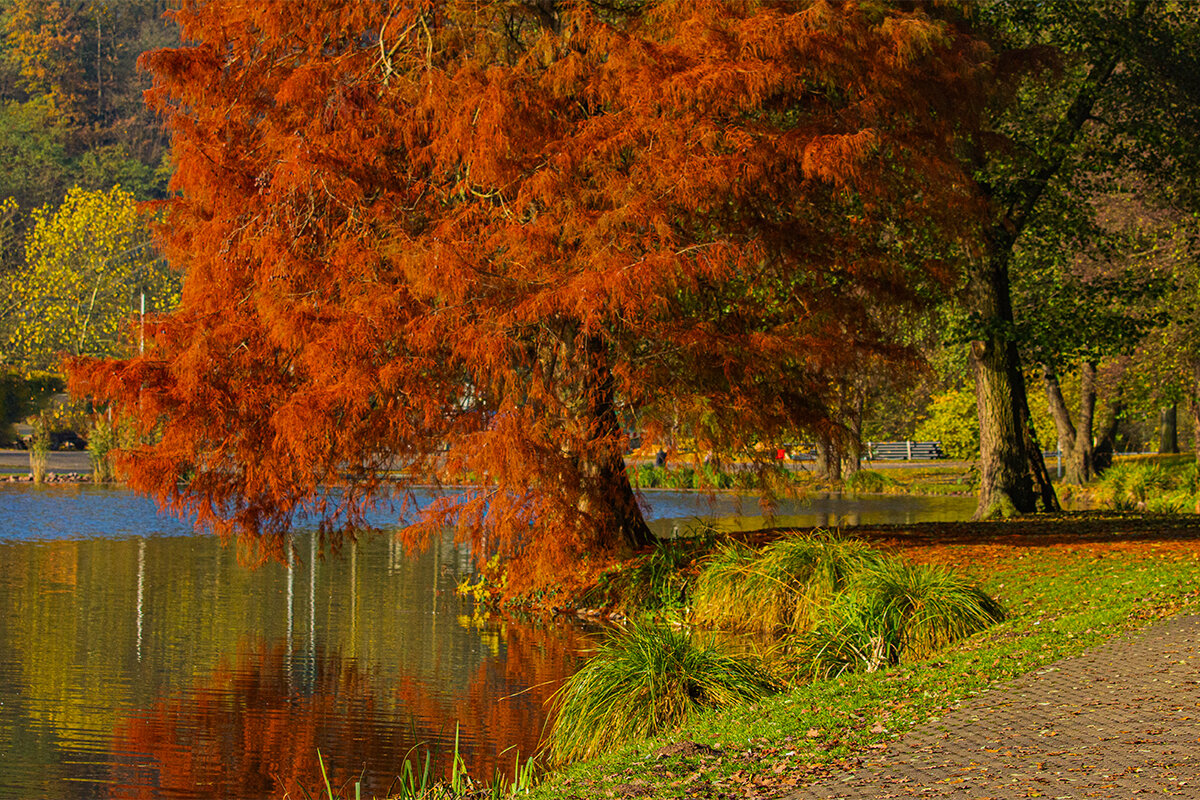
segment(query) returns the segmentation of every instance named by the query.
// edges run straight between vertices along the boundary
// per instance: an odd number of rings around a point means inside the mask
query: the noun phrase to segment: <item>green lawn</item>
[[[1152,619],[1195,607],[1200,585],[1200,536],[1192,539],[1189,530],[1195,518],[1163,519],[1163,538],[1157,541],[1141,519],[1138,538],[1129,540],[1117,533],[1086,533],[1073,543],[1071,522],[1046,521],[1046,531],[1055,541],[1033,547],[1025,540],[1007,547],[1001,534],[994,544],[935,546],[905,551],[906,557],[975,565],[974,574],[1008,609],[1010,619],[923,662],[801,686],[748,707],[730,708],[693,718],[682,730],[546,776],[533,798],[634,796],[667,797],[773,796],[830,771],[859,751],[899,736],[913,726],[938,715],[939,711],[996,683],[1096,645],[1106,638]]]

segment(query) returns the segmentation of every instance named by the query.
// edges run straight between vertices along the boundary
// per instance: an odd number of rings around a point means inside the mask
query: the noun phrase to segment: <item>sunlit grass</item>
[[[777,690],[779,685],[755,657],[733,655],[697,641],[686,630],[635,624],[626,631],[612,634],[593,658],[565,683],[555,696],[556,718],[547,750],[551,762],[560,763],[592,757],[621,745],[679,726],[700,710],[744,704]]]
[[[873,671],[908,660],[925,659],[945,647],[1001,621],[1005,615],[999,603],[964,576],[940,565],[912,564],[893,557],[866,562],[814,629],[798,638],[796,660],[802,674],[822,679],[853,670]]]
[[[1003,604],[1009,618],[942,649],[931,658],[908,660],[870,672],[847,672],[829,679],[799,684],[750,704],[696,714],[679,728],[551,775],[531,796],[546,799],[566,796],[603,797],[632,781],[644,782],[645,797],[683,797],[691,785],[665,774],[677,768],[671,761],[646,761],[648,755],[671,742],[692,741],[714,748],[712,756],[701,765],[699,776],[711,786],[711,795],[741,796],[743,786],[856,754],[869,746],[895,738],[949,706],[992,685],[1085,650],[1114,635],[1154,617],[1196,607],[1200,594],[1200,548],[1145,549],[1141,551],[1041,548],[1013,552],[1006,560],[979,565],[980,589]]]
[[[877,556],[863,541],[822,532],[804,536],[785,536],[756,552],[736,543],[726,545],[701,569],[693,594],[692,622],[700,625],[733,630],[775,633],[807,631],[814,626],[845,585],[850,575]]]

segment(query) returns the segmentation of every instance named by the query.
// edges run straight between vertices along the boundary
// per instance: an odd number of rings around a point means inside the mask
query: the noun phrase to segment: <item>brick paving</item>
[[[868,751],[857,768],[800,789],[790,800],[942,798],[978,800],[1038,797],[1053,798],[1200,798],[1200,615],[1159,621],[1133,634],[1118,637],[1082,656],[1065,659],[975,697],[879,750]]]

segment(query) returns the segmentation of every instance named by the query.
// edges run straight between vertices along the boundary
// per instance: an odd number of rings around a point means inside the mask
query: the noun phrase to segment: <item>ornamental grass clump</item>
[[[694,545],[689,541],[661,540],[629,569],[625,570],[617,576],[614,582],[624,604],[628,608],[642,611],[679,610],[685,605],[689,586],[685,568],[693,557]]]
[[[1096,485],[1097,500],[1103,505],[1107,505],[1117,510],[1145,509],[1157,498],[1183,481],[1172,479],[1177,478],[1157,463],[1131,463],[1127,462],[1113,465],[1101,476]],[[1178,477],[1186,479],[1181,473]]]
[[[697,643],[687,631],[657,626],[637,625],[609,637],[594,657],[566,682],[553,698],[557,716],[546,748],[551,762],[562,763],[592,757],[621,744],[650,736],[678,725],[699,710],[751,702],[778,690],[779,685],[757,657],[732,655],[713,646]]]
[[[701,571],[693,595],[693,622],[706,626],[745,631],[756,630],[772,633],[798,633],[811,629],[843,589],[851,575],[879,557],[863,541],[817,532],[811,535],[783,537],[757,552],[736,543],[723,548]]]
[[[1004,619],[1002,606],[965,577],[939,565],[913,564],[894,558],[876,560],[860,570],[817,626],[799,639],[798,658],[802,672],[819,679],[854,670],[872,671],[907,660],[917,660]]]

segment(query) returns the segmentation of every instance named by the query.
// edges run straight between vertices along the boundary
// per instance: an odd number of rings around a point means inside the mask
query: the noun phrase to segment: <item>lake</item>
[[[474,572],[469,552],[446,537],[422,553],[408,554],[388,536],[367,537],[334,557],[320,558],[312,532],[296,534],[297,564],[240,567],[236,549],[156,511],[152,503],[123,490],[89,486],[0,485],[0,798],[277,798],[318,793],[319,751],[336,785],[362,779],[365,798],[386,793],[405,759],[421,759],[430,747],[438,769],[456,742],[473,775],[485,776],[535,752],[546,722],[546,701],[589,649],[595,637],[579,625],[506,619],[489,614],[454,595],[455,586]],[[861,497],[822,496],[782,505],[775,524],[827,525],[964,519],[974,510],[971,498]],[[647,492],[652,527],[669,536],[715,521],[727,529],[762,527],[755,500],[674,492]]]

